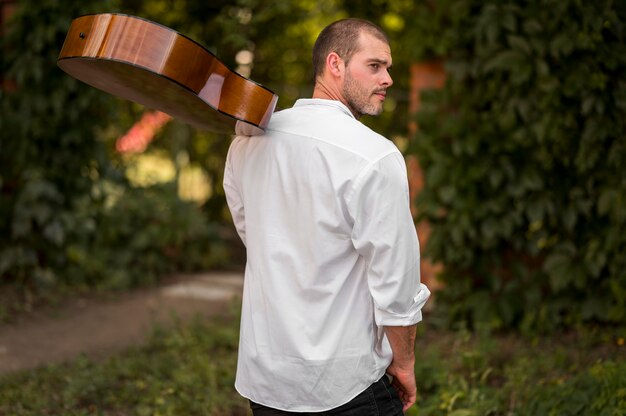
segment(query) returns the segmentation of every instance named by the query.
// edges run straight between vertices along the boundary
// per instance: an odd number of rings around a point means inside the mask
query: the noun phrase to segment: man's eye
[[[377,69],[379,68],[379,64],[370,64],[370,65],[373,69]]]

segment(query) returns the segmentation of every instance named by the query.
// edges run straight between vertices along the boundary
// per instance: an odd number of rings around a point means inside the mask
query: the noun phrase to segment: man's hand
[[[406,327],[394,326],[389,326],[385,327],[385,332],[392,348],[393,358],[391,363],[386,372],[393,377],[392,384],[397,391],[403,405],[403,411],[406,412],[416,401],[416,383],[414,370],[415,360],[414,351],[415,347],[416,325]]]
[[[393,377],[392,385],[398,393],[403,405],[403,412],[406,412],[409,408],[415,404],[417,395],[416,390],[416,381],[413,367],[409,368],[399,368],[395,366],[393,360],[391,364],[387,369],[387,373]]]

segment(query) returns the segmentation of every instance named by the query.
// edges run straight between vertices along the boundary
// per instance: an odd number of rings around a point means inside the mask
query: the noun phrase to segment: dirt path
[[[156,325],[167,326],[177,319],[187,320],[197,316],[209,316],[221,313],[232,299],[241,295],[243,275],[235,273],[211,273],[177,278],[175,283],[161,287],[124,294],[115,299],[101,300],[91,300],[83,299],[56,309],[53,317],[49,315],[32,317],[13,324],[0,325],[0,375],[72,359],[82,354],[92,358],[102,357],[136,344],[144,342]]]

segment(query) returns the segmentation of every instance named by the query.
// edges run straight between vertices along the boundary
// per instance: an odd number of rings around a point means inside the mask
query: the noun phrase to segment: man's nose
[[[389,72],[385,70],[384,75],[381,84],[382,85],[386,87],[389,87],[393,84],[393,80]]]

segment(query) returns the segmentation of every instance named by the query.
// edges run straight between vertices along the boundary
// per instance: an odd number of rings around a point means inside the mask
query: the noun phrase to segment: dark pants
[[[396,391],[391,385],[386,374],[382,379],[372,385],[349,402],[341,406],[334,409],[322,412],[310,412],[306,413],[296,412],[289,412],[266,407],[250,401],[250,405],[254,416],[327,416],[403,416],[402,404]]]

